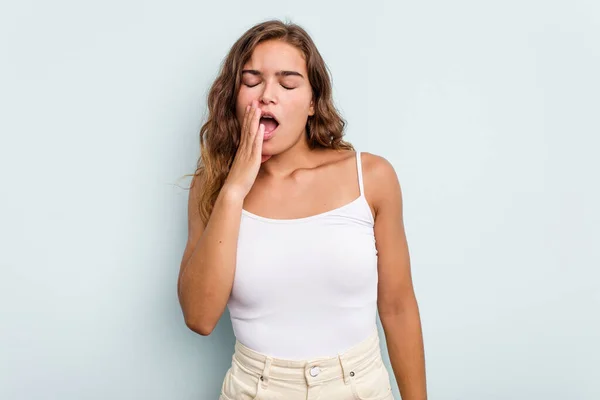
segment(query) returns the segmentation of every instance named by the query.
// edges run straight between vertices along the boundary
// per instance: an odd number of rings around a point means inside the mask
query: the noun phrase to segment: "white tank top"
[[[312,216],[293,219],[274,219],[262,217],[243,210],[238,242],[236,270],[231,294],[228,305],[234,333],[238,341],[256,351],[277,358],[300,360],[337,355],[368,337],[376,326],[377,292],[378,277],[373,215],[364,194],[361,159],[358,151],[356,155],[360,196],[344,206]]]

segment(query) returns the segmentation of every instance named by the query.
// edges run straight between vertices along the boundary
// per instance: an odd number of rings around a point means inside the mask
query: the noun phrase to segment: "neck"
[[[313,166],[314,162],[314,152],[309,147],[305,132],[304,134],[300,135],[300,139],[291,148],[270,158],[261,165],[261,173],[273,177],[283,178],[288,177],[300,168],[305,168]]]

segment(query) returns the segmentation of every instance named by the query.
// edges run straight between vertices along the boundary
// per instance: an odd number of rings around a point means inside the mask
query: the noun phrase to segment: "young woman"
[[[256,399],[308,400],[393,399],[389,374],[382,361],[375,315],[379,312],[393,369],[403,400],[426,400],[424,356],[420,317],[412,283],[408,249],[403,225],[401,191],[395,171],[388,161],[374,154],[355,152],[352,145],[342,139],[345,123],[333,105],[331,83],[327,68],[310,36],[297,25],[274,20],[253,26],[233,45],[208,96],[209,116],[200,133],[201,155],[189,194],[189,237],[182,259],[177,291],[187,326],[202,335],[209,335],[228,306],[236,339],[232,364],[222,383],[221,400]]]

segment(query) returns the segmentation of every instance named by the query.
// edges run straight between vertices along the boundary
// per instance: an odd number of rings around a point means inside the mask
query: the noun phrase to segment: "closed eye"
[[[284,85],[280,85],[287,90],[292,90],[296,88],[293,87],[288,87]],[[257,86],[258,84],[253,85],[243,84],[246,86],[251,88]]]

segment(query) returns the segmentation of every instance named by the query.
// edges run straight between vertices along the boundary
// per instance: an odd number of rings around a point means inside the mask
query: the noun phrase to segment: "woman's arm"
[[[225,188],[220,192],[208,222],[205,227],[199,215],[197,199],[201,187],[195,175],[189,194],[188,207],[188,239],[181,263],[177,289],[180,303],[184,316],[186,324],[190,329],[202,335],[210,335],[224,311],[231,292],[234,277],[240,221],[244,198]]]
[[[385,335],[390,359],[396,380],[403,400],[427,400],[423,337],[418,306],[413,288],[408,247],[403,223],[402,200],[401,188],[392,165],[386,159],[370,154],[365,170],[365,182],[367,194],[370,198],[376,213],[375,232],[378,254],[378,271],[379,275],[378,294],[378,309]]]
[[[205,226],[198,212],[198,198],[204,185],[194,177],[190,190],[188,204],[188,240],[181,263],[178,284],[178,296],[187,326],[194,331],[202,335],[210,334],[220,318],[227,304],[233,284],[237,254],[237,245],[244,199],[252,187],[259,171],[262,157],[262,146],[264,135],[264,125],[260,124],[261,111],[256,100],[247,106],[241,126],[240,142],[230,169]]]

